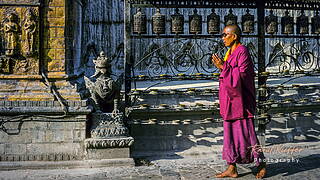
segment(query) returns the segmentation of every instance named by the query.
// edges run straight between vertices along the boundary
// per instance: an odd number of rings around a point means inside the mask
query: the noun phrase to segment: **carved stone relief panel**
[[[0,6],[0,23],[2,28],[0,30],[0,74],[15,74],[30,75],[39,73],[39,8],[36,6],[20,6]]]

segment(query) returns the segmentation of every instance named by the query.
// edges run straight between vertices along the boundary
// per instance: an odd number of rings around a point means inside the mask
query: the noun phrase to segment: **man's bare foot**
[[[257,180],[258,179],[262,179],[266,174],[267,170],[266,172],[266,163],[261,163],[258,167],[258,173],[256,175]]]
[[[237,169],[235,165],[229,165],[229,167],[224,172],[216,174],[215,177],[218,178],[223,178],[228,177],[237,178],[238,176],[238,174]]]

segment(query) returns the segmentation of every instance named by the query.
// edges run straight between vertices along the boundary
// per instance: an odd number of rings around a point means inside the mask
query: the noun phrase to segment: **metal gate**
[[[205,89],[189,88],[185,86],[182,90],[172,89],[166,91],[152,90],[154,86],[168,82],[207,81],[218,81],[219,72],[211,63],[211,53],[219,53],[222,57],[226,50],[220,40],[220,33],[224,25],[230,23],[237,23],[243,28],[243,42],[249,49],[255,65],[258,97],[257,116],[260,142],[265,143],[264,135],[267,123],[273,118],[288,116],[296,117],[301,116],[307,117],[316,115],[319,106],[320,96],[316,93],[319,87],[320,59],[319,61],[320,45],[319,36],[320,30],[319,1],[304,0],[299,2],[288,0],[283,1],[271,0],[215,1],[203,0],[128,0],[125,3],[125,37],[124,41],[125,49],[125,98],[126,106],[138,109],[147,109],[149,105],[136,103],[136,99],[143,96],[154,95],[161,96],[171,94],[188,94],[201,97],[205,94],[217,95],[218,91],[217,86]],[[311,85],[295,84],[287,84],[301,77],[315,82]],[[199,104],[204,109],[217,112],[219,104],[215,103],[205,108]],[[158,103],[156,109],[166,109],[168,105]],[[170,107],[174,110],[186,108],[179,104]],[[311,96],[299,96],[299,92],[305,94],[311,91],[315,93]],[[139,82],[150,85],[139,90]],[[298,96],[289,96],[291,91],[297,92]],[[287,94],[283,99],[280,94]]]

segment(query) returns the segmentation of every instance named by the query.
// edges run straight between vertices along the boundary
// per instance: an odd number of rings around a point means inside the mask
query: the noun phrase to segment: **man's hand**
[[[223,68],[223,64],[224,62],[217,54],[213,54],[212,57],[212,61],[216,67],[220,70],[224,69]]]

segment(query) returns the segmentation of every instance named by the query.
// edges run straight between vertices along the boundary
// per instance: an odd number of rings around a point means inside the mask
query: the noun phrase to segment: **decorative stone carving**
[[[32,10],[33,9],[28,9],[26,13],[26,15],[23,26],[23,29],[25,33],[25,40],[24,51],[26,56],[29,56],[35,53],[35,41],[36,37],[37,23],[36,23],[34,14]]]
[[[92,138],[86,140],[86,147],[89,148],[107,148],[124,147],[128,147],[132,145],[133,141],[134,141],[132,137],[128,137],[128,131],[126,127],[124,126],[123,121],[123,114],[119,113],[118,114],[106,113],[94,113],[92,116],[92,121],[93,123],[91,129],[91,136]]]
[[[119,81],[114,81],[111,77],[111,63],[109,59],[105,56],[104,52],[101,52],[97,59],[93,60],[95,67],[96,73],[91,77],[96,79],[95,81],[89,80],[91,79],[85,77],[86,85],[90,92],[96,111],[91,117],[92,125],[90,129],[91,137],[85,141],[87,149],[94,149],[117,148],[128,148],[133,142],[133,138],[128,136],[128,131],[123,122],[123,114],[118,111],[118,106],[121,84]],[[95,153],[92,151],[88,151],[88,153]]]
[[[4,6],[0,8],[0,14],[1,12],[0,21],[3,26],[0,27],[1,33],[1,50],[0,50],[2,62],[6,65],[0,68],[0,74],[11,74],[24,75],[39,74],[39,34],[38,36],[39,28],[39,7],[21,6],[12,6]]]
[[[4,32],[5,36],[5,54],[8,56],[12,56],[16,55],[17,51],[18,39],[18,33],[19,29],[18,20],[18,16],[14,13],[10,12],[7,16],[3,25]]]
[[[104,138],[120,136],[127,136],[128,134],[127,129],[124,125],[123,122],[123,115],[120,113],[114,115],[113,117],[111,113],[95,113],[92,115],[93,125],[92,123],[91,134],[92,138],[100,138],[98,139]]]
[[[94,103],[94,106],[97,111],[108,112],[112,112],[117,113],[118,111],[118,104],[121,86],[120,80],[121,82],[121,76],[118,80],[118,81],[114,81],[110,76],[111,76],[111,63],[107,57],[105,55],[103,51],[102,51],[97,59],[93,61],[95,65],[95,69],[96,71],[94,75],[90,78],[96,78],[96,80],[94,81],[86,77],[85,78],[86,86],[89,90],[91,95],[91,97]]]
[[[0,72],[1,74],[5,74],[10,73],[10,63],[11,59],[8,57],[4,56],[0,56]]]

